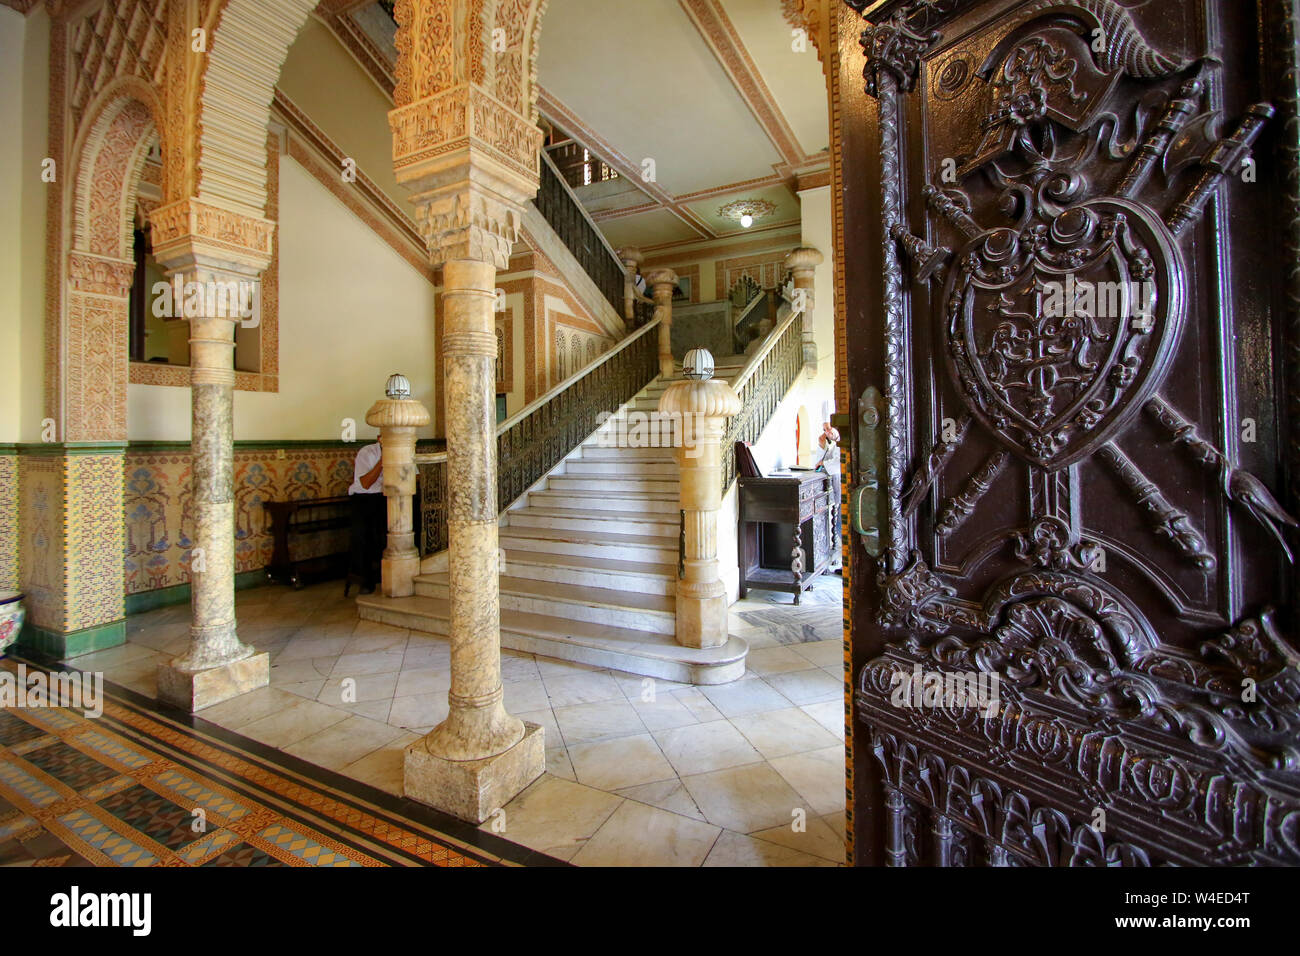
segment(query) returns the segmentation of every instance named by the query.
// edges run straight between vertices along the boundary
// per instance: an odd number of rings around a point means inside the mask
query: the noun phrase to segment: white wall
[[[47,191],[60,186],[41,181],[41,161],[48,153],[48,63],[49,19],[42,6],[26,17],[7,7],[0,7],[0,88],[7,93],[0,102],[0,206],[0,442],[32,442],[40,440],[44,387],[44,310],[45,230]],[[60,178],[67,170],[55,170]]]
[[[817,374],[810,379],[805,371],[779,406],[752,448],[758,466],[766,475],[796,464],[795,426],[800,406],[806,407],[813,432],[811,440],[815,449],[821,426],[834,410],[835,360],[834,256],[830,186],[802,191],[802,244],[822,251],[824,260],[814,273],[814,306],[804,318],[805,328],[813,328],[818,360]],[[735,485],[723,499],[719,515],[718,546],[722,577],[727,587],[729,601],[737,600],[739,583],[737,529],[738,506]],[[806,460],[799,463],[808,467],[815,462]]]
[[[412,381],[412,393],[434,414],[434,287],[294,160],[280,157],[279,286],[279,393],[235,393],[235,440],[340,439],[343,418],[355,420],[357,438],[372,438],[378,431],[364,423],[365,412],[382,393],[388,374],[401,371]],[[131,384],[128,395],[128,420],[130,440],[190,440],[190,397],[188,389]],[[432,425],[419,436],[432,437]]]

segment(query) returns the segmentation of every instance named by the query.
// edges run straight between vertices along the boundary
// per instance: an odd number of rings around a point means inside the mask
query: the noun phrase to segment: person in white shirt
[[[382,461],[382,447],[377,441],[363,446],[357,453],[354,465],[354,479],[348,490],[351,498],[351,531],[349,579],[345,589],[345,597],[349,590],[353,577],[361,579],[361,593],[368,594],[374,591],[379,579],[379,570],[386,539],[386,499],[383,494]]]

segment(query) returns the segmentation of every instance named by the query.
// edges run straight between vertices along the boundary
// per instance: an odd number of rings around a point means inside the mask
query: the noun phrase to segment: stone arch
[[[72,191],[65,278],[64,349],[55,358],[62,391],[63,441],[122,441],[126,439],[126,399],[128,379],[129,295],[134,271],[132,235],[136,199],[148,152],[159,135],[159,100],[147,83],[128,77],[106,87],[88,109],[74,142]]]
[[[210,39],[208,60],[199,101],[197,160],[197,191],[199,200],[258,217],[264,216],[267,198],[266,130],[276,83],[288,52],[317,0],[227,0]]]

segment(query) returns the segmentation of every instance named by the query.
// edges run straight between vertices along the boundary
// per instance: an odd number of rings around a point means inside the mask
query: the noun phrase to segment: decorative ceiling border
[[[680,5],[716,58],[731,82],[784,161],[776,170],[781,175],[811,159],[802,147],[719,0],[679,0]]]
[[[393,66],[382,52],[356,23],[350,15],[353,11],[366,5],[371,0],[321,0],[313,13],[335,36],[344,47],[371,77],[391,101],[395,86]]]

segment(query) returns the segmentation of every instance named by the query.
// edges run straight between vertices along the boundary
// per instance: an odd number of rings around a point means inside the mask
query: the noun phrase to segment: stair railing
[[[540,154],[540,186],[534,202],[537,209],[619,315],[623,316],[625,267],[622,260],[600,231],[548,154],[544,149]]]
[[[722,447],[723,471],[722,488],[724,496],[736,477],[736,460],[733,444],[738,441],[755,442],[783,399],[794,385],[804,366],[803,347],[803,311],[791,311],[768,335],[731,384],[742,403],[742,411],[729,420]]]
[[[501,513],[602,425],[601,413],[612,414],[654,380],[659,371],[657,336],[658,319],[651,321],[497,426],[497,502]],[[447,457],[445,452],[415,455],[419,473],[419,509],[423,555],[433,554],[447,548]]]

